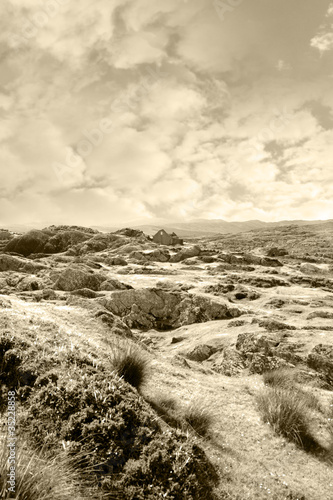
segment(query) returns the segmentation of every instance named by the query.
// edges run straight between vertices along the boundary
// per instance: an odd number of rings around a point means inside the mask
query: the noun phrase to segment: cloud
[[[322,54],[332,50],[333,48],[333,3],[330,3],[326,15],[326,19],[324,23],[320,27],[319,32],[316,36],[312,38],[311,43],[311,47],[315,48]]]
[[[2,181],[0,192],[1,224],[35,221],[108,224],[150,215],[175,218],[194,217],[216,217],[238,219],[314,218],[331,210],[332,179],[331,175],[333,94],[330,77],[332,69],[326,50],[310,51],[309,47],[326,47],[331,31],[332,6],[325,0],[300,0],[290,1],[256,0],[241,3],[222,20],[210,0],[169,0],[100,0],[75,3],[64,0],[51,0],[43,4],[25,0],[3,0],[0,9],[0,130]]]

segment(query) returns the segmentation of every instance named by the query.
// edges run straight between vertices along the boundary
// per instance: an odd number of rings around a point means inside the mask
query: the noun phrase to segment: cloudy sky
[[[220,218],[232,221],[238,220],[325,219],[333,217],[333,3],[325,0],[95,0],[0,0],[0,170],[0,225],[57,223],[97,225],[157,217],[179,220],[193,218]]]

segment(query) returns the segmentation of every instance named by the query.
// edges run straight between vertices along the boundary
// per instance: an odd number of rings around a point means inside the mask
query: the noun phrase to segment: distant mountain
[[[115,224],[108,226],[92,226],[92,228],[104,232],[112,232],[125,227],[141,230],[148,235],[153,235],[159,230],[163,228],[169,233],[174,232],[183,238],[195,238],[208,237],[216,235],[235,234],[253,230],[259,230],[288,225],[301,226],[319,224],[327,222],[333,222],[333,218],[327,221],[317,220],[310,221],[308,220],[286,220],[275,222],[265,222],[258,220],[254,220],[235,222],[228,222],[222,219],[195,219],[184,222],[157,218],[155,219],[134,220],[126,223]],[[5,228],[12,231],[22,233],[26,232],[30,230],[45,227],[38,224],[34,225],[13,224]]]
[[[140,224],[130,227],[141,230],[146,234],[153,235],[162,228],[169,232],[174,232],[179,236],[185,238],[194,238],[207,237],[222,234],[236,234],[248,231],[265,229],[288,225],[294,225],[296,226],[311,225],[329,221],[288,220],[275,222],[265,222],[258,220],[253,220],[238,222],[228,222],[221,219],[214,219],[210,220],[202,219],[197,219],[186,222],[172,222],[168,221],[157,225],[155,220],[152,224]],[[95,227],[102,231],[114,231],[124,226],[116,226],[118,227],[109,228]]]

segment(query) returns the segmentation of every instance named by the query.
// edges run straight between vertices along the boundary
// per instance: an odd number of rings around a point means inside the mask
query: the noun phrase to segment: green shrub
[[[262,416],[264,421],[269,423],[272,427],[274,431],[290,440],[306,450],[310,450],[319,447],[313,435],[310,428],[309,411],[307,401],[301,396],[299,392],[290,390],[284,390],[280,388],[268,388],[256,396],[258,409]]]
[[[127,382],[134,387],[139,390],[145,382],[148,372],[148,360],[146,356],[136,344],[128,344],[123,347],[120,346],[114,350],[111,359],[111,363],[113,368],[119,377],[123,378]]]

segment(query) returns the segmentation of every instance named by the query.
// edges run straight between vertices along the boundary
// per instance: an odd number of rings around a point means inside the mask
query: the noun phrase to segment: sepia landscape
[[[186,240],[173,244],[161,244],[162,237],[173,243],[169,233],[161,229],[153,237],[130,227],[105,233],[90,228],[71,226],[54,226],[21,234],[5,230],[0,231],[1,380],[4,406],[8,389],[17,391],[20,453],[16,480],[23,492],[18,498],[39,499],[94,498],[279,499],[332,499],[333,427],[333,236],[333,220],[302,225],[294,224]],[[26,481],[31,473],[34,480],[32,485]]]
[[[24,500],[333,500],[333,0],[0,0],[0,499]]]

